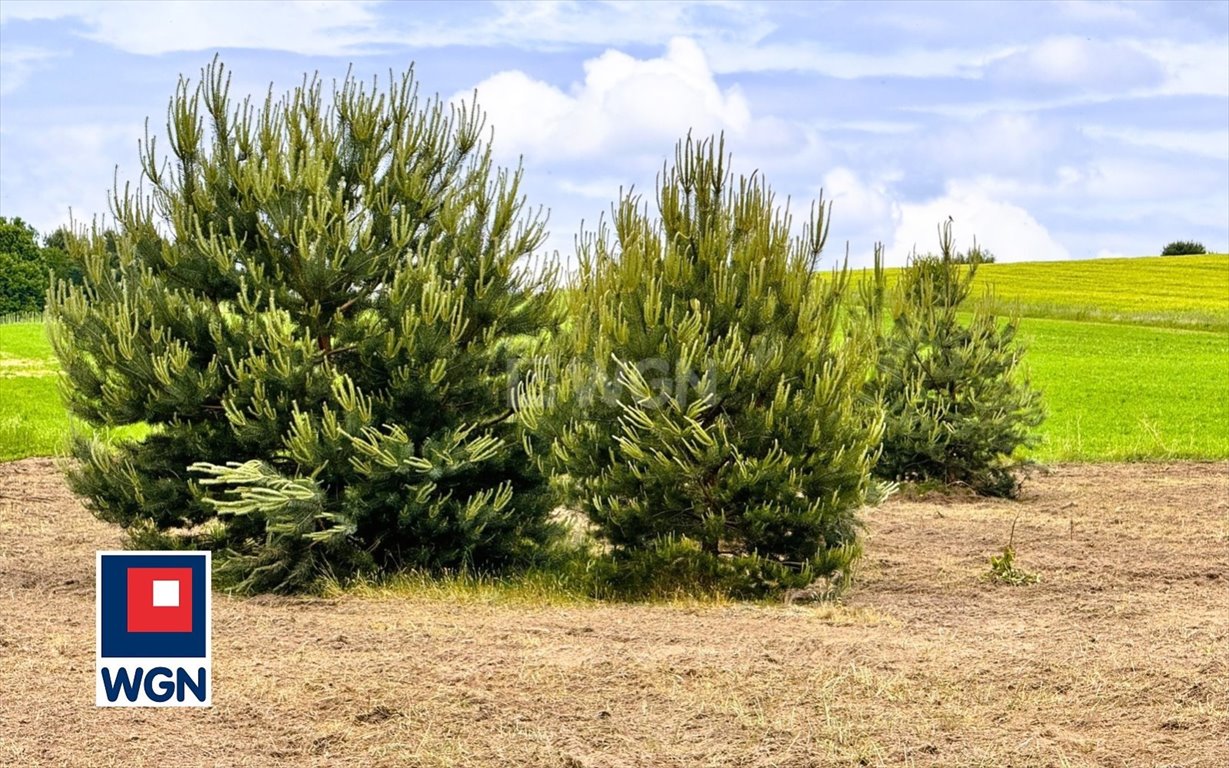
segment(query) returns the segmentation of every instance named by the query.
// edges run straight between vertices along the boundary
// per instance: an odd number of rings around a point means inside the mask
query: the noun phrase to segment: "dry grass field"
[[[1229,463],[1063,465],[1028,482],[1023,502],[897,498],[868,513],[867,554],[855,585],[837,605],[679,604],[670,605],[543,604],[479,598],[449,602],[423,595],[344,597],[334,599],[214,598],[214,706],[211,710],[94,708],[93,552],[121,544],[117,530],[96,521],[68,494],[51,461],[35,459],[0,465],[0,765],[601,766],[1220,766],[1229,752]],[[1004,545],[1016,516],[1018,565],[1041,576],[1039,584],[1012,588],[986,581],[987,559]]]

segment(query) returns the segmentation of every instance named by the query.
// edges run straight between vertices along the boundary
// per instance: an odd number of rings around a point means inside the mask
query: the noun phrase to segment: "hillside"
[[[997,299],[1005,305],[1017,306],[1023,316],[1086,321],[1118,322],[1201,330],[1229,330],[1229,254],[1195,256],[1123,258],[1057,262],[1039,262],[981,265],[977,277],[979,287],[993,285]]]
[[[1229,254],[1211,254],[1195,256],[1149,257],[982,264],[978,268],[974,296],[981,297],[989,287],[1001,311],[1018,310],[1023,317],[1118,323],[1208,331],[1229,331]],[[889,284],[895,281],[899,268],[885,269]],[[868,272],[860,271],[854,279],[862,279]]]

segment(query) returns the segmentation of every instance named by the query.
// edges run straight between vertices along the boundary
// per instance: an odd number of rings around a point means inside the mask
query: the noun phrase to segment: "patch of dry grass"
[[[866,556],[854,586],[841,603],[812,606],[717,603],[629,605],[557,599],[549,589],[420,580],[312,599],[215,597],[215,706],[209,710],[101,710],[93,707],[93,551],[119,545],[118,534],[85,513],[44,460],[0,466],[0,765],[58,765],[653,766],[981,765],[985,766],[1220,765],[1229,741],[1229,619],[1229,463],[1067,466],[1030,481],[1024,502],[924,498],[894,500],[871,512]],[[1003,549],[1016,516],[1017,564],[1043,576],[1039,584],[1008,588],[985,580],[989,556]]]

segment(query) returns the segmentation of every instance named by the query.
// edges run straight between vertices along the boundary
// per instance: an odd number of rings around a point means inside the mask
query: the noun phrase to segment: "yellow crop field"
[[[1212,255],[1098,259],[1076,261],[988,264],[978,267],[977,280],[980,285],[993,285],[997,299],[1006,305],[1016,304],[1024,316],[1060,319],[1115,322],[1208,330],[1229,330],[1229,254]]]

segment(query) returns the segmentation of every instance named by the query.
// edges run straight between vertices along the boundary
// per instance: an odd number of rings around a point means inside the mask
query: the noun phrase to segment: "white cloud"
[[[1172,152],[1204,156],[1229,161],[1229,130],[1151,130],[1105,126],[1088,126],[1083,129],[1084,134],[1093,139],[1109,139],[1133,146],[1163,149]]]
[[[0,21],[74,19],[85,25],[84,36],[130,53],[145,55],[233,48],[276,50],[308,55],[353,56],[380,50],[438,48],[453,46],[506,47],[533,50],[559,50],[590,46],[662,45],[682,35],[697,41],[718,74],[780,71],[813,72],[840,78],[897,76],[918,77],[976,77],[986,63],[1016,51],[1017,47],[880,49],[872,53],[836,49],[810,40],[804,43],[765,42],[781,25],[763,5],[725,0],[718,2],[568,2],[496,2],[489,6],[476,5],[460,19],[418,12],[414,5],[363,0],[246,0],[241,23],[236,23],[236,3],[217,0],[166,0],[156,3],[121,0],[107,2],[6,0],[0,4]]]
[[[592,223],[631,184],[651,200],[654,175],[689,128],[702,136],[724,130],[737,174],[758,168],[799,220],[821,184],[834,204],[832,253],[848,239],[856,254],[883,237],[902,248],[934,249],[936,224],[952,215],[966,246],[974,234],[1003,258],[1036,258],[1058,241],[1079,257],[1105,249],[1133,253],[1178,229],[1208,241],[1227,233],[1229,136],[1222,109],[1229,94],[1229,39],[1214,36],[1224,13],[1162,4],[1067,3],[1038,14],[935,5],[916,12],[909,6],[638,2],[501,2],[467,6],[381,2],[102,3],[1,0],[0,92],[4,97],[2,205],[32,220],[61,219],[69,204],[82,215],[103,208],[114,161],[131,163],[144,114],[158,130],[163,102],[140,77],[83,82],[79,73],[110,65],[146,69],[165,97],[184,58],[154,55],[232,47],[273,50],[317,57],[315,65],[287,56],[241,55],[232,93],[263,95],[268,79],[316,67],[340,75],[324,56],[351,56],[359,74],[419,59],[423,71],[469,57],[443,88],[446,92],[484,77],[480,102],[490,114],[501,164],[526,153],[525,194],[553,209],[551,228],[566,253],[581,219]],[[97,101],[70,95],[69,83],[99,91]],[[71,125],[75,122],[127,123],[123,130]],[[82,42],[87,38],[137,56],[122,56]],[[50,60],[51,55],[73,56],[69,67]]]
[[[1213,169],[1185,168],[1178,172],[1172,163],[1124,156],[1109,156],[1100,158],[1089,164],[1080,190],[1090,201],[1119,205],[1125,201],[1153,200],[1158,203],[1188,198],[1192,189],[1199,189],[1215,183],[1218,174]]]
[[[750,45],[743,42],[712,39],[703,42],[717,73],[760,72],[811,72],[844,79],[883,77],[941,78],[946,77],[976,78],[987,63],[1014,53],[1019,48],[1002,46],[974,50],[959,48],[921,48],[883,49],[870,53],[836,50],[812,42],[798,43],[770,43]]]
[[[906,111],[968,120],[997,112],[1032,112],[1114,102],[1119,99],[1173,96],[1196,96],[1229,97],[1229,42],[1177,41],[1159,37],[1096,41],[1060,37],[1043,40],[1036,45],[990,61],[985,68],[985,77],[1007,83],[1034,85],[1036,95],[998,98],[990,101],[936,103],[903,107]]]
[[[723,131],[735,136],[746,134],[752,123],[749,106],[737,86],[722,90],[716,83],[702,51],[692,40],[675,38],[661,58],[639,60],[613,49],[584,63],[585,79],[566,92],[518,71],[501,72],[477,84],[478,100],[496,134],[495,150],[503,155],[514,154],[557,158],[594,156],[614,150],[631,151],[649,147],[657,155],[691,130],[701,137]],[[470,98],[468,93],[455,94],[453,101]]]
[[[938,251],[938,227],[951,216],[958,249],[965,250],[976,239],[978,244],[991,250],[1001,262],[1070,259],[1069,253],[1028,210],[1000,196],[1020,192],[1013,181],[989,176],[950,182],[941,197],[921,202],[903,202],[894,185],[902,179],[897,172],[868,177],[848,168],[839,167],[824,176],[824,195],[834,203],[829,250],[841,255],[848,240],[852,266],[867,266],[874,242],[885,241],[885,258],[890,265],[903,265],[913,252],[924,253]]]
[[[192,0],[165,0],[161,2],[26,2],[7,0],[1,6],[0,21],[76,19],[86,25],[84,36],[127,52],[144,55],[223,48],[246,48],[285,51],[311,55],[346,55],[371,42],[383,41],[386,37],[371,9],[376,5],[368,0],[250,0],[240,5],[229,2],[196,2]]]
[[[841,166],[824,175],[822,188],[826,200],[832,203],[829,244],[831,252],[843,254],[845,245],[849,244],[852,264],[864,263],[873,249],[874,243],[883,240],[892,233],[901,215],[901,209],[890,186],[895,177],[889,176],[868,180],[854,170]]]
[[[224,48],[247,48],[333,56],[356,55],[393,48],[438,48],[451,46],[508,47],[533,50],[553,50],[599,45],[657,45],[683,34],[752,43],[775,29],[758,5],[733,2],[526,2],[522,1],[464,5],[465,13],[458,16],[423,4],[383,3],[376,0],[246,0],[242,5],[242,21],[237,23],[237,3],[218,0],[166,0],[156,3],[121,0],[106,3],[75,0],[6,0],[0,6],[0,21],[75,19],[86,25],[85,37],[131,53],[145,55]]]
[[[56,52],[41,48],[24,46],[0,46],[0,95],[7,95],[14,92],[27,82],[32,74],[38,69],[40,63],[56,57]]]
[[[1159,83],[1163,76],[1162,66],[1152,57],[1135,47],[1121,43],[1064,36],[1044,39],[1022,51],[995,60],[986,69],[986,77],[1005,82],[1037,84],[1048,87],[1074,88],[1087,91],[1116,90]]]
[[[88,222],[97,214],[107,214],[109,194],[117,179],[121,185],[131,181],[134,189],[139,179],[136,144],[131,125],[125,124],[48,125],[37,133],[7,134],[4,141],[4,172],[0,177],[0,211],[22,216],[41,232],[45,233],[68,221],[70,213],[80,222]]]
[[[776,27],[765,19],[765,9],[758,4],[725,0],[718,2],[641,2],[622,0],[603,2],[554,1],[530,3],[519,0],[495,2],[497,13],[493,18],[479,20],[467,29],[454,29],[449,43],[480,45],[506,45],[525,48],[573,48],[578,46],[661,45],[675,37],[682,36],[736,40],[745,45],[761,39]]]
[[[964,184],[975,188],[984,195],[993,199],[1003,200],[1022,205],[1043,204],[1047,202],[1068,205],[1085,194],[1085,187],[1090,173],[1090,169],[1068,165],[1059,165],[1051,175],[1043,175],[1031,181],[1008,175],[979,174],[962,178]]]
[[[914,149],[921,163],[952,176],[959,176],[971,172],[983,173],[995,170],[1010,170],[1027,174],[1043,171],[1052,162],[1063,139],[1062,131],[1055,125],[1030,114],[1001,112],[986,114],[975,120],[948,126],[929,137],[919,139]]]
[[[1113,23],[1129,25],[1136,25],[1142,22],[1136,10],[1130,4],[1105,0],[1065,0],[1057,4],[1058,9],[1062,14],[1078,21],[1086,21],[1102,23]]]
[[[1160,38],[1141,40],[1133,40],[1126,44],[1157,61],[1165,74],[1164,82],[1149,92],[1159,95],[1186,95],[1229,96],[1229,42],[1215,42],[1182,41]]]
[[[54,0],[11,0],[0,5],[0,24],[12,20],[48,20],[61,18],[75,13],[83,9],[86,3],[82,2],[66,2]]]
[[[823,188],[826,199],[848,210],[847,216],[875,222],[891,214],[894,206],[886,182],[864,182],[855,171],[845,167],[838,167],[824,175]]]
[[[973,183],[951,181],[942,197],[923,203],[905,203],[900,206],[899,218],[892,243],[886,250],[886,258],[889,264],[903,264],[912,252],[924,253],[938,251],[938,227],[951,216],[957,249],[963,250],[971,245],[975,236],[979,245],[991,250],[1000,262],[1070,259],[1070,255],[1028,211],[1018,206],[992,199]]]

